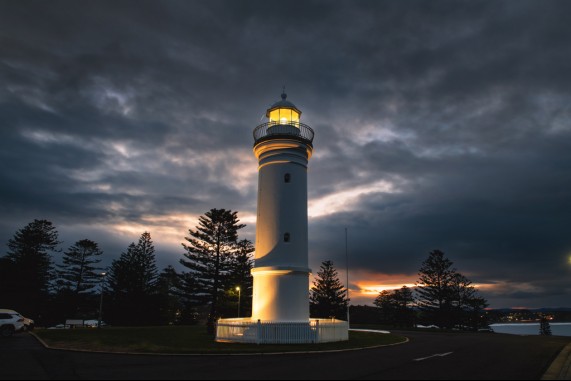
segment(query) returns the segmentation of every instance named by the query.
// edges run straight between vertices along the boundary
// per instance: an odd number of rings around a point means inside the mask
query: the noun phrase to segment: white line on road
[[[414,359],[414,361],[423,361],[431,358],[440,357],[444,357],[449,355],[453,353],[454,352],[446,352],[448,353],[438,354],[437,354],[430,356],[422,358]]]

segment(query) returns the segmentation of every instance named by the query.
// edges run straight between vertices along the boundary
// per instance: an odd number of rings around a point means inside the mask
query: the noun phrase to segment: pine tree
[[[394,291],[388,290],[382,290],[376,298],[373,303],[380,310],[381,322],[387,324],[393,324],[396,318],[397,303],[395,299]]]
[[[122,294],[128,294],[137,288],[136,284],[137,284],[136,278],[131,271],[131,265],[134,261],[136,249],[135,243],[133,241],[128,247],[127,251],[122,253],[121,254],[119,259],[112,262],[109,273],[107,277],[110,291],[117,295]]]
[[[425,319],[431,324],[435,324],[442,328],[450,328],[458,326],[464,329],[469,328],[475,329],[480,325],[485,325],[482,315],[482,311],[487,305],[487,301],[477,295],[477,291],[470,280],[458,272],[453,266],[453,262],[446,258],[443,252],[435,250],[429,254],[429,258],[423,263],[419,272],[419,279],[416,291],[419,296],[417,302],[424,315]]]
[[[402,288],[394,291],[394,297],[396,308],[395,324],[399,326],[403,326],[408,327],[414,325],[414,311],[412,310],[412,306],[415,300],[413,294],[412,290],[407,286],[403,286]]]
[[[346,319],[346,314],[348,302],[346,295],[346,289],[339,279],[337,271],[334,266],[332,261],[324,261],[320,267],[310,292],[310,308],[313,317],[327,318],[334,317],[338,319]]]
[[[67,318],[78,318],[94,316],[98,305],[95,295],[96,289],[101,280],[101,269],[95,266],[101,261],[100,257],[103,253],[99,248],[98,244],[88,239],[79,240],[65,252],[63,256],[63,264],[56,266],[60,269],[57,272],[58,277],[57,284],[58,290],[53,302],[55,309],[61,313]]]
[[[3,267],[7,268],[6,273],[7,278],[3,280],[3,286],[0,292],[4,305],[8,305],[21,313],[33,318],[38,319],[45,308],[55,275],[51,253],[59,252],[58,247],[61,243],[58,239],[58,232],[51,222],[47,220],[35,220],[15,233],[14,237],[9,240],[8,244],[9,252],[3,259]]]
[[[197,296],[204,304],[210,304],[210,311],[208,319],[208,332],[213,333],[214,323],[219,314],[219,302],[228,287],[227,283],[230,263],[233,257],[239,250],[237,243],[238,231],[246,226],[239,223],[237,212],[223,209],[212,209],[199,218],[199,224],[195,230],[189,229],[189,237],[184,237],[188,244],[183,244],[187,260],[181,259],[180,263],[189,269],[196,283],[197,291]]]
[[[437,324],[440,328],[450,327],[451,321],[450,317],[452,289],[452,284],[457,273],[455,268],[453,268],[453,262],[446,258],[443,252],[435,250],[429,254],[429,258],[424,261],[419,272],[419,280],[416,284],[417,288],[416,290],[419,296],[418,301],[419,306],[428,318]]]
[[[159,310],[153,308],[157,298],[153,298],[158,277],[158,271],[156,266],[155,251],[150,233],[146,232],[141,235],[138,244],[131,243],[126,252],[122,253],[119,259],[112,262],[108,278],[110,291],[113,301],[111,313],[113,321],[130,325],[156,324],[160,318]]]
[[[240,288],[240,317],[251,316],[253,285],[253,278],[251,273],[254,263],[252,256],[255,247],[251,241],[245,239],[238,242],[237,246],[238,250],[231,258],[229,265],[229,284],[231,290],[236,290],[236,286]]]
[[[414,316],[411,306],[414,301],[414,297],[411,289],[404,285],[401,289],[391,290],[385,290],[381,291],[373,303],[376,306],[380,309],[382,322],[388,324],[393,324],[401,326],[410,326],[413,324]]]
[[[394,291],[395,299],[398,308],[403,309],[407,309],[411,307],[412,303],[414,303],[414,298],[412,290],[408,287],[406,286],[402,286],[402,288]]]
[[[146,295],[153,294],[159,274],[156,264],[155,250],[150,233],[146,232],[141,235],[141,236],[136,247],[135,253],[132,264],[134,265],[133,270],[137,276],[137,286],[142,293]]]
[[[100,280],[100,272],[101,268],[95,266],[101,262],[100,256],[104,253],[100,249],[97,243],[88,239],[79,240],[65,252],[63,256],[63,265],[58,265],[59,270],[58,272],[59,280],[58,284],[62,287],[69,289],[77,294],[86,293],[93,293]]]
[[[489,323],[487,313],[486,315],[485,310],[489,305],[487,300],[476,295],[470,299],[466,302],[464,307],[465,311],[465,325],[469,327],[474,331],[476,331],[481,328],[489,328]]]
[[[540,335],[545,336],[551,336],[552,334],[551,327],[549,321],[545,315],[541,315],[540,322]]]
[[[180,276],[172,266],[168,266],[159,274],[156,288],[159,308],[160,312],[161,324],[172,324],[179,323],[183,307],[181,299],[179,295],[180,284],[181,280]]]
[[[184,272],[179,275],[179,280],[175,292],[179,298],[181,305],[181,312],[178,318],[178,322],[181,324],[197,324],[199,316],[199,307],[203,307],[202,300],[199,296],[198,284],[192,273]]]

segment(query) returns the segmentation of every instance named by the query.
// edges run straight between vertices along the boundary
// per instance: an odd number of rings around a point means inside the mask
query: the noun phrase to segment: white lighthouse
[[[309,276],[311,272],[308,265],[308,214],[307,177],[308,163],[313,151],[314,131],[307,125],[300,122],[301,112],[294,104],[287,100],[287,95],[282,93],[281,100],[273,104],[266,112],[267,121],[254,129],[254,153],[258,160],[258,191],[255,264],[252,273],[254,279],[252,309],[252,318],[218,320],[217,341],[246,342],[261,344],[268,343],[315,343],[348,340],[348,322],[335,320],[311,320],[309,314]]]
[[[312,144],[314,133],[310,127],[300,122],[301,111],[292,103],[287,100],[287,95],[283,93],[280,100],[271,106],[266,113],[268,121],[254,129],[254,151],[259,163],[255,267],[252,272],[254,278],[253,305],[252,317],[262,321],[309,322],[309,275],[311,271],[308,266],[307,166],[313,150]]]

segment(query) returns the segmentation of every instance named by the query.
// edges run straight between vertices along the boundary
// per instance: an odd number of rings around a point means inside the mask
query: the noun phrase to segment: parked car
[[[422,325],[418,324],[420,325],[416,325],[416,328],[423,329],[439,329],[439,327],[435,325],[430,325],[426,326]]]
[[[24,322],[25,318],[15,311],[11,310],[4,309],[0,309],[0,336],[5,337],[11,337],[14,333],[23,331],[25,326]]]
[[[35,326],[35,324],[34,320],[31,319],[26,317],[22,317],[24,318],[24,327],[26,331],[30,331],[34,330]]]
[[[71,327],[70,325],[64,324],[58,324],[58,325],[47,328],[51,330],[56,329],[70,329]]]
[[[98,326],[98,320],[85,320],[84,322],[84,326],[88,328],[97,328]],[[101,321],[101,327],[106,326],[106,323],[103,321]]]

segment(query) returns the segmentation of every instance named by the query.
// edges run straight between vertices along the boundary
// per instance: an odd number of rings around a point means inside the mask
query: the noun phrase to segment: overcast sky
[[[370,303],[382,288],[414,284],[419,266],[433,248],[443,250],[459,270],[478,285],[493,307],[571,306],[571,1],[232,1],[52,1],[0,0],[0,255],[13,234],[35,218],[53,221],[66,248],[83,237],[98,241],[110,263],[146,230],[154,237],[159,266],[176,265],[183,254],[181,243],[200,215],[212,208],[235,209],[246,226],[240,237],[254,240],[258,165],[252,151],[252,132],[269,106],[278,100],[284,83],[289,100],[303,111],[302,121],[315,129],[314,154],[309,165],[310,266],[316,271],[323,260],[332,259],[341,271],[345,265],[344,227],[348,227],[353,303]]]

